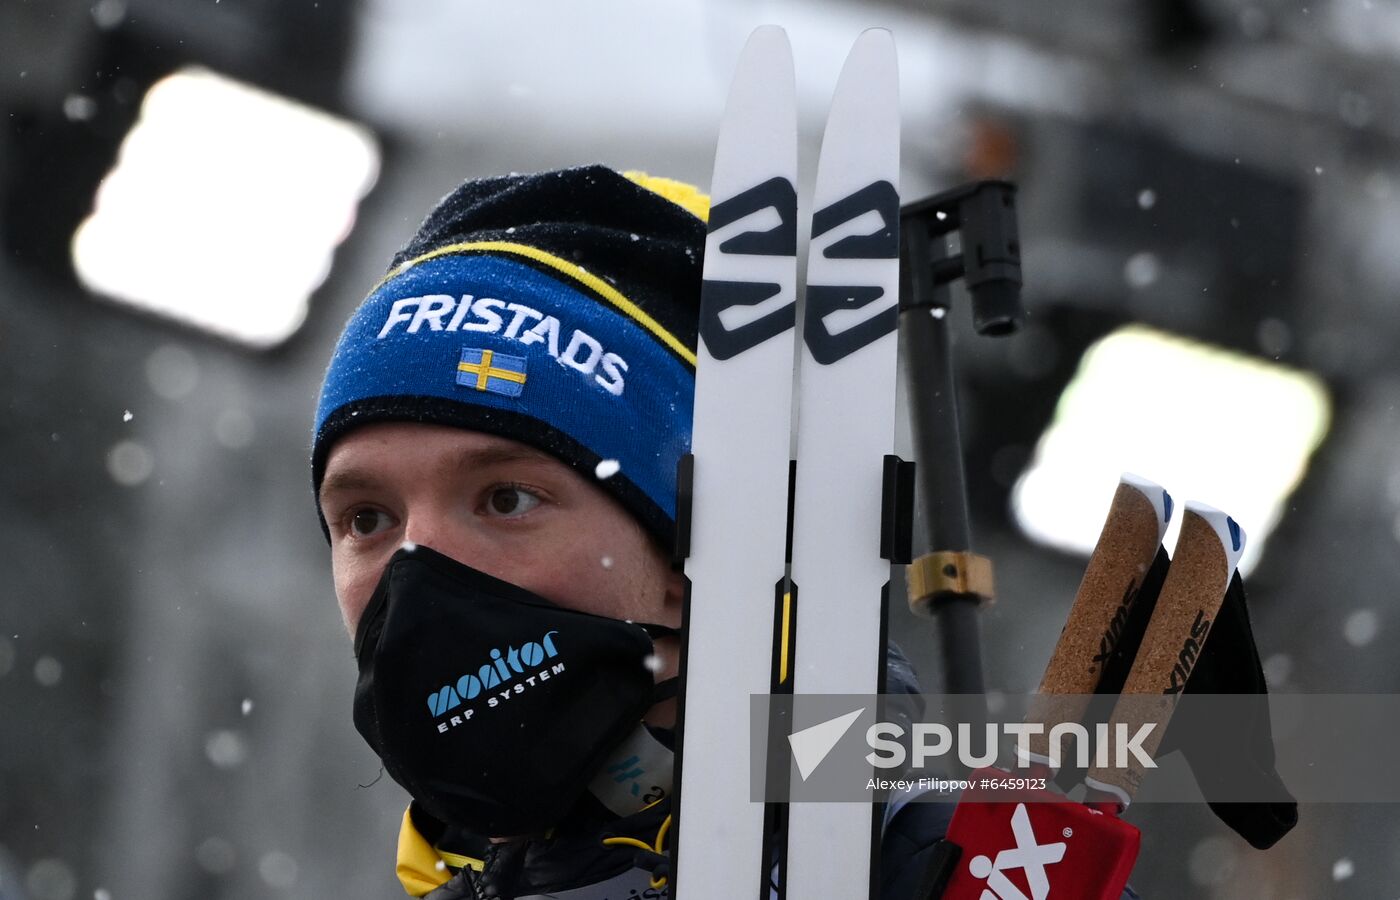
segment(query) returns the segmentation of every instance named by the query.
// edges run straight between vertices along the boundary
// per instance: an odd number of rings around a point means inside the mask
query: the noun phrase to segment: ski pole
[[[1022,772],[989,770],[994,778],[1023,779],[1023,783],[1052,778],[1058,768],[1057,749],[1050,740],[1051,731],[1065,723],[1079,723],[1087,709],[1088,697],[1097,691],[1104,671],[1117,651],[1129,613],[1134,609],[1145,576],[1159,548],[1172,512],[1172,500],[1163,488],[1140,477],[1124,474],[1114,495],[1108,514],[1071,608],[1041,680],[1041,688],[1032,699],[1024,721],[1039,727],[1030,731],[1019,760]],[[1004,827],[1010,813],[987,815],[984,809],[962,810],[956,819],[960,828],[950,831],[925,870],[922,897],[941,897],[958,867],[965,846],[982,845],[987,839],[982,830]]]
[[[1091,900],[1118,900],[1138,855],[1141,837],[1136,828],[1117,817],[1128,807],[1154,756],[1201,647],[1205,643],[1243,551],[1244,534],[1229,516],[1204,504],[1187,503],[1182,530],[1154,611],[1123,691],[1101,736],[1117,735],[1117,764],[1109,764],[1109,742],[1101,737],[1095,766],[1085,781],[1090,790],[1084,804],[1071,801],[1042,784],[1053,770],[1054,749],[1049,751],[1052,764],[1018,770],[1029,778],[990,768],[976,771],[955,812],[946,838],[962,852],[941,896],[945,900],[973,900],[992,894],[999,897],[1023,896],[1006,872],[1018,870],[1036,898],[1051,895]],[[1072,640],[1060,643],[1048,671],[1055,671],[1092,652],[1091,645]],[[1081,633],[1093,617],[1083,607],[1071,613],[1070,628]]]
[[[1053,723],[1079,723],[1088,710],[1088,697],[1099,690],[1104,673],[1118,648],[1129,618],[1172,517],[1173,500],[1161,486],[1126,472],[1121,478],[1102,529],[1036,695],[1032,699],[1027,721],[1041,723],[1044,729],[1030,735],[1028,761],[1053,767],[1050,731]]]
[[[907,361],[915,447],[917,491],[925,509],[928,551],[907,567],[910,609],[917,615],[937,619],[946,694],[968,695],[964,720],[978,727],[986,719],[978,610],[995,597],[991,561],[972,552],[966,489],[947,314],[951,305],[950,282],[963,277],[971,295],[975,328],[980,334],[999,336],[1014,332],[1023,313],[1020,301],[1021,272],[1013,184],[984,180],[907,205],[901,211],[901,259],[900,322]],[[963,253],[950,256],[947,235],[960,230]]]

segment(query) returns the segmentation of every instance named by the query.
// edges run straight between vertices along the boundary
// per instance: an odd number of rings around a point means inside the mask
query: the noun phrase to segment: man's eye
[[[387,527],[390,522],[390,517],[383,511],[370,508],[363,508],[353,512],[349,519],[349,530],[355,535],[361,537],[369,536]]]
[[[490,512],[500,516],[519,516],[533,509],[541,502],[539,497],[525,488],[514,485],[502,485],[492,489],[488,496],[487,505]]]

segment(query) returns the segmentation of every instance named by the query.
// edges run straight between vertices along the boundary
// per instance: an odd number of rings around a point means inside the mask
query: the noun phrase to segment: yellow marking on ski
[[[779,684],[785,684],[788,679],[791,612],[791,592],[785,592],[783,598],[781,634]]]

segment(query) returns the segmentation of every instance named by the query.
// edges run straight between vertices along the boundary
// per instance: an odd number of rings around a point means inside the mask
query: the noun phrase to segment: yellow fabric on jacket
[[[448,867],[458,869],[471,868],[479,872],[483,866],[482,860],[437,850],[418,831],[412,820],[410,808],[405,810],[399,834],[397,851],[396,874],[408,895],[415,897],[422,897],[449,881],[452,875]]]

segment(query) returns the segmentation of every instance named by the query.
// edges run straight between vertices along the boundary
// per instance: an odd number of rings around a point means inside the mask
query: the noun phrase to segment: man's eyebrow
[[[465,449],[455,454],[452,460],[453,467],[464,471],[496,465],[518,462],[551,462],[555,458],[544,452],[524,445],[499,444]],[[319,491],[322,496],[339,491],[353,491],[374,488],[382,482],[372,471],[351,467],[332,471],[323,480]]]
[[[373,487],[379,482],[372,474],[358,469],[344,469],[334,471],[326,476],[321,483],[319,493],[323,495],[338,491],[351,491]]]
[[[468,470],[498,464],[517,462],[550,462],[555,458],[544,452],[528,446],[516,444],[494,444],[483,448],[472,448],[461,451],[457,456],[456,463],[459,468]]]

